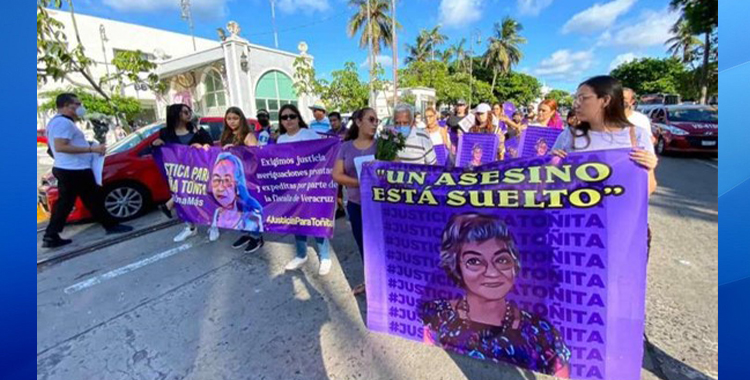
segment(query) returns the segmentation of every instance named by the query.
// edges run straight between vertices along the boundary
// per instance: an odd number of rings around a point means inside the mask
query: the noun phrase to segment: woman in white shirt
[[[287,104],[282,106],[279,112],[279,122],[280,134],[277,140],[277,144],[314,140],[322,138],[319,134],[311,130],[303,120],[297,107],[291,104]],[[308,236],[304,235],[295,235],[296,257],[285,266],[285,270],[295,270],[300,268],[307,260],[307,242]],[[319,275],[325,275],[329,273],[332,263],[329,257],[330,245],[329,239],[325,238],[315,237],[319,252],[320,260]]]

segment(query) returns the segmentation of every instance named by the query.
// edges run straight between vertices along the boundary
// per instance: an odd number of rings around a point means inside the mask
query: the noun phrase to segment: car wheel
[[[143,186],[131,183],[123,183],[111,186],[106,191],[104,197],[104,208],[109,215],[119,221],[130,219],[140,215],[145,211],[148,199],[147,192]]]
[[[660,136],[658,139],[655,149],[657,154],[661,156],[667,155],[666,154],[666,144],[663,138]]]

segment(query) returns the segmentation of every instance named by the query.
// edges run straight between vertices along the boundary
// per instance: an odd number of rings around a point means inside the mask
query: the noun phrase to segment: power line
[[[285,32],[302,29],[313,26],[332,19],[342,15],[349,12],[349,9],[343,11],[321,19],[319,19],[316,21],[304,24],[294,27],[283,29],[278,30],[279,33]],[[254,33],[246,35],[249,37],[254,36],[258,36],[274,34],[274,31],[267,32]]]

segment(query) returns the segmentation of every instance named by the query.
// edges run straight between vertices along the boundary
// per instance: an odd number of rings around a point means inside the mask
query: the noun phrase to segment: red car
[[[671,152],[700,153],[718,154],[718,112],[715,107],[704,105],[691,105],[681,104],[660,106],[650,109],[648,114],[652,122],[652,131],[656,141],[655,151],[661,155]]]
[[[143,214],[152,205],[167,201],[171,196],[167,182],[162,176],[153,158],[151,144],[158,136],[158,130],[165,125],[160,123],[143,127],[108,147],[102,177],[104,192],[104,208],[110,215],[119,220],[127,220]],[[38,201],[46,211],[50,212],[58,199],[57,181],[51,172],[44,175],[38,193]],[[200,119],[200,125],[209,131],[214,141],[218,141],[223,130],[223,117],[205,117]],[[81,201],[77,199],[73,210],[68,218],[69,223],[90,218],[91,214],[83,205]],[[248,119],[251,127],[259,128],[258,120]]]

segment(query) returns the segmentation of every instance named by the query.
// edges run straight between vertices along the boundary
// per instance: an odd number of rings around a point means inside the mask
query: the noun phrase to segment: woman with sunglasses
[[[296,106],[289,104],[284,104],[279,111],[279,124],[280,134],[277,140],[277,144],[281,144],[295,142],[320,139],[322,136],[308,128],[307,124],[302,120],[300,112]],[[308,236],[304,235],[295,235],[296,257],[285,266],[285,270],[294,270],[298,269],[308,260],[307,251],[307,244]],[[319,252],[320,258],[319,275],[323,276],[329,273],[333,262],[329,259],[330,241],[326,238],[315,237]]]
[[[346,207],[353,234],[363,261],[363,243],[362,220],[361,201],[358,177],[354,160],[358,157],[371,155],[375,155],[376,149],[375,136],[379,120],[374,109],[367,107],[356,112],[352,119],[352,124],[340,149],[333,171],[333,179],[341,185],[346,187],[348,200]],[[353,293],[357,295],[364,292],[364,284],[360,284],[353,289]]]
[[[166,126],[159,130],[159,137],[151,144],[155,147],[163,146],[165,144],[175,144],[188,145],[195,148],[201,148],[207,150],[213,142],[209,133],[205,130],[195,125],[192,121],[193,113],[190,107],[185,104],[173,104],[167,107],[167,111]],[[173,239],[174,242],[181,242],[197,234],[197,227],[192,223],[186,222],[185,228],[177,235]],[[172,210],[174,207],[174,201],[172,198],[164,204],[158,207],[168,218],[172,218]]]

